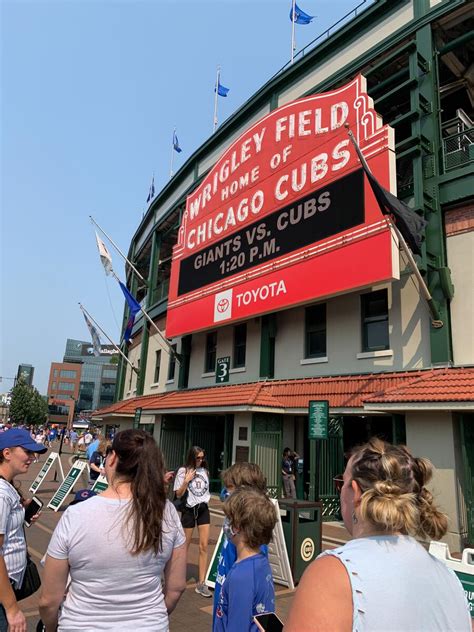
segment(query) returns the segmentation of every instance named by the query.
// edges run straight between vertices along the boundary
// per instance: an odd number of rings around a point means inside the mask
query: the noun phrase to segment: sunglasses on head
[[[343,475],[341,473],[333,478],[334,485],[337,492],[340,493],[344,483]]]

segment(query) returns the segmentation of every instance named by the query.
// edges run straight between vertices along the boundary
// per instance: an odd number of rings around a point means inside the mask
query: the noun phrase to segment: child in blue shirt
[[[256,463],[239,462],[234,464],[224,471],[221,476],[224,487],[221,493],[221,498],[224,502],[236,489],[254,489],[264,494],[266,493],[266,479],[260,467]],[[229,519],[225,518],[223,526],[224,535],[222,548],[219,555],[217,573],[215,585],[213,607],[213,625],[216,617],[216,611],[219,601],[221,589],[227,575],[237,558],[237,551],[235,546],[229,536]],[[259,548],[263,554],[268,558],[268,549],[267,545],[263,545]]]
[[[270,542],[277,519],[276,511],[272,501],[259,491],[251,489],[239,489],[230,495],[223,507],[229,526],[229,539],[236,548],[237,558],[222,584],[213,625],[213,632],[257,632],[258,628],[253,621],[254,615],[275,611],[275,598],[272,574],[268,559],[260,550],[260,545],[266,545]]]

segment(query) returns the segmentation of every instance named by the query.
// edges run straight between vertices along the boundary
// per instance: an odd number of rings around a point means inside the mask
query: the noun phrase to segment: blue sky
[[[35,386],[45,394],[51,361],[62,361],[67,338],[90,339],[77,302],[81,301],[110,336],[118,341],[124,299],[116,282],[106,277],[100,264],[89,214],[99,223],[125,252],[146,208],[145,202],[153,171],[157,193],[168,180],[172,133],[175,126],[183,153],[175,154],[174,165],[176,171],[212,132],[213,94],[217,63],[222,67],[221,82],[231,89],[227,98],[219,98],[219,122],[225,120],[289,60],[291,43],[290,0],[216,0],[212,1],[144,0],[76,0],[34,1],[6,0],[0,1],[2,53],[1,60],[1,307],[0,392],[8,392],[20,362],[35,366]],[[297,48],[306,45],[356,6],[358,0],[298,0],[299,7],[316,18],[309,26],[296,26]],[[116,273],[123,277],[123,264],[111,248]]]

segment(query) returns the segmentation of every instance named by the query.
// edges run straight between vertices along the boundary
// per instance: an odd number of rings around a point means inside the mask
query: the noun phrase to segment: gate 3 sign
[[[360,75],[350,83],[337,90],[294,101],[271,112],[239,137],[225,152],[197,189],[188,197],[177,243],[173,251],[166,335],[172,337],[368,286],[380,282],[399,278],[397,242],[391,232],[390,223],[381,213],[344,126],[349,124],[374,175],[385,188],[394,191],[395,165],[393,130],[383,124],[366,92],[365,78]]]

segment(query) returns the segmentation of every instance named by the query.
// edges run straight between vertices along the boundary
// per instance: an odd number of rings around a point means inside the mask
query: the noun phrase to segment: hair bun
[[[373,488],[376,493],[381,496],[387,497],[394,496],[398,496],[402,493],[400,487],[392,481],[386,480],[376,481]]]

